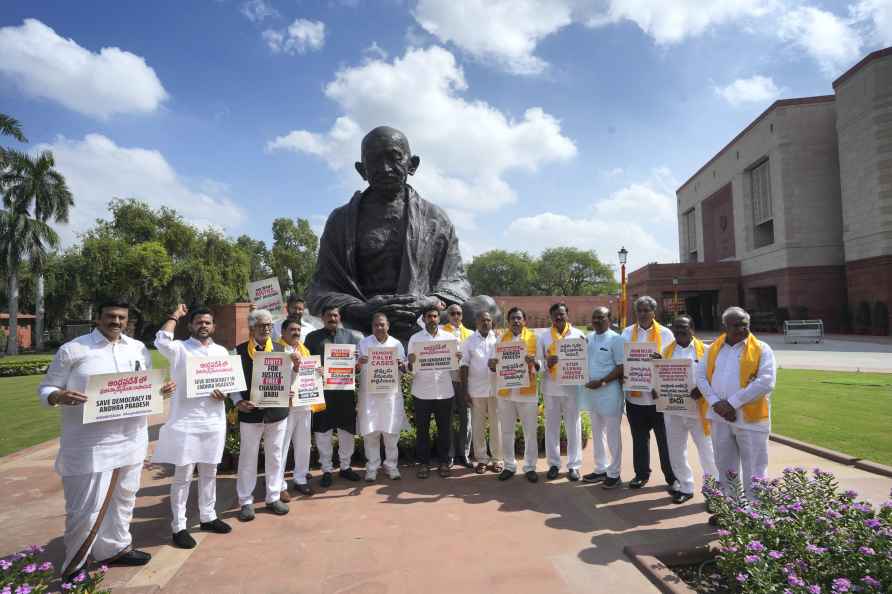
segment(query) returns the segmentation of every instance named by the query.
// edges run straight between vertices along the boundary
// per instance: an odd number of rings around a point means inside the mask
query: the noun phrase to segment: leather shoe
[[[530,470],[525,473],[525,476],[529,482],[533,483],[537,483],[538,481],[538,475],[534,470]]]
[[[606,473],[601,473],[593,472],[583,476],[582,480],[587,483],[596,483],[604,481],[607,477]]]
[[[578,470],[576,469],[570,469],[568,472],[568,480],[571,481],[579,481],[580,479],[580,475]]]
[[[352,481],[357,482],[361,480],[361,478],[359,474],[351,468],[350,468],[340,470],[339,475],[342,478]]]
[[[238,517],[240,521],[245,522],[251,521],[255,519],[255,512],[253,504],[247,504],[241,506],[240,512]]]
[[[173,534],[172,539],[175,546],[182,549],[191,549],[195,547],[197,543],[187,530],[184,529]]]
[[[551,466],[548,471],[546,477],[549,480],[553,480],[558,477],[559,472],[559,468],[556,466]]]
[[[320,484],[323,488],[327,488],[331,486],[333,482],[333,478],[331,472],[324,472],[320,480]]]
[[[644,487],[649,481],[649,477],[645,478],[636,476],[633,480],[629,482],[629,488],[634,489],[640,489]]]
[[[289,511],[288,506],[280,500],[267,503],[266,507],[271,510],[274,514],[279,515],[286,515]]]
[[[672,502],[675,504],[682,504],[688,501],[693,498],[694,495],[680,492],[676,492],[676,493],[672,498]]]
[[[290,494],[289,493],[286,488],[286,490],[282,490],[280,493],[280,500],[286,503],[290,502],[291,498]]]
[[[308,484],[295,484],[295,490],[302,495],[307,496],[311,496],[314,492]]]
[[[200,525],[201,530],[221,534],[225,534],[231,532],[231,526],[218,518],[217,518],[210,522],[202,522]]]
[[[122,554],[109,560],[98,562],[99,565],[120,566],[139,566],[147,564],[151,559],[151,555],[143,551],[135,549],[132,549]]]
[[[507,469],[505,469],[497,476],[498,480],[502,481],[506,481],[514,476],[515,472]]]

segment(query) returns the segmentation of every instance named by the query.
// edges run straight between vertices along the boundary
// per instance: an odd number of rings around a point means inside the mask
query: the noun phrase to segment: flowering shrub
[[[25,550],[9,557],[0,559],[0,594],[39,594],[48,591],[49,585],[54,580],[54,568],[51,562],[38,560],[38,555],[44,551],[43,547],[36,545],[32,545]],[[97,571],[92,573],[83,570],[74,576],[71,582],[63,582],[60,587],[65,594],[107,594],[108,590],[98,589],[98,585],[102,582],[107,568],[104,566]]]
[[[747,502],[737,481],[735,485],[736,494],[729,497],[723,495],[711,479],[704,487],[704,493],[712,510],[718,515],[720,546],[717,564],[724,577],[742,593],[817,594],[892,592],[892,500],[885,502],[878,511],[865,501],[858,501],[855,491],[839,493],[836,479],[832,474],[815,469],[811,475],[801,468],[787,468],[780,479],[754,481],[755,501]]]

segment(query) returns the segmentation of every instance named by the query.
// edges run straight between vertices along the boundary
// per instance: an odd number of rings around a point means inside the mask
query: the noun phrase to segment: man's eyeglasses
[[[458,311],[453,311],[448,313],[448,316],[453,317],[459,316],[459,318],[462,314],[462,312]]]
[[[267,328],[271,329],[273,326],[273,324],[271,323],[263,323],[261,324],[257,324],[257,327],[262,328]]]

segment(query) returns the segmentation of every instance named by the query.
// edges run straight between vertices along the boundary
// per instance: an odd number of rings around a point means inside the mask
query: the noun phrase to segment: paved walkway
[[[142,568],[112,568],[106,580],[116,593],[137,594],[154,592],[225,593],[402,593],[421,590],[425,593],[565,594],[599,592],[648,593],[657,591],[621,552],[625,545],[672,543],[680,546],[704,543],[711,537],[700,496],[687,505],[672,506],[655,471],[651,485],[639,492],[625,489],[609,491],[564,479],[532,485],[519,475],[504,484],[490,474],[480,476],[458,468],[453,478],[418,480],[408,467],[402,481],[370,484],[336,480],[333,487],[310,498],[291,501],[289,516],[279,517],[266,513],[260,504],[256,521],[244,525],[236,520],[235,476],[220,476],[218,486],[218,508],[235,529],[228,535],[194,533],[199,546],[188,552],[170,546],[168,490],[171,478],[169,467],[146,464],[133,522],[134,544],[153,553],[153,562]],[[59,442],[53,441],[0,459],[0,526],[0,557],[33,543],[46,544],[51,560],[61,563],[64,504],[61,483],[51,467]],[[770,447],[771,473],[778,474],[785,466],[821,467],[835,473],[844,487],[853,488],[877,503],[887,498],[892,480],[824,460],[772,442]],[[624,479],[631,479],[631,440],[624,422]],[[190,520],[197,518],[194,487],[190,504]],[[591,471],[591,446],[585,451],[585,470]],[[544,479],[545,461],[539,460],[540,479]]]

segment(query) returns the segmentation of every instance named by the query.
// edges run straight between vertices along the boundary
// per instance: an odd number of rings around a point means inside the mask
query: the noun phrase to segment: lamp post
[[[620,332],[625,329],[626,324],[627,298],[626,275],[626,265],[628,252],[623,246],[618,252],[618,257],[621,268],[621,282],[620,305]]]
[[[679,281],[678,277],[673,277],[672,281],[674,294],[673,301],[673,312],[674,316],[678,316],[678,287]]]

